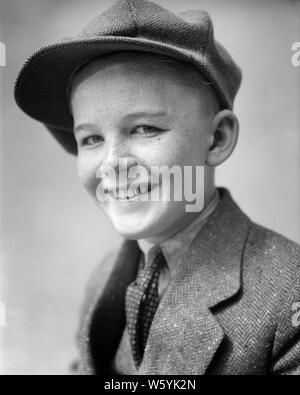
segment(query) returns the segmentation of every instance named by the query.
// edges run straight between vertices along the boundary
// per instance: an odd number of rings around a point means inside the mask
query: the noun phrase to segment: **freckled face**
[[[166,65],[158,65],[155,69],[140,62],[138,56],[128,53],[125,61],[120,57],[113,56],[95,61],[80,72],[73,82],[71,97],[71,105],[74,121],[75,136],[78,144],[78,171],[82,183],[110,219],[117,231],[127,239],[137,239],[162,240],[191,220],[192,214],[185,211],[186,201],[134,201],[126,203],[117,200],[99,201],[96,192],[99,181],[96,174],[100,167],[112,167],[116,169],[120,159],[126,159],[129,165],[141,165],[150,171],[151,166],[188,166],[204,165],[207,151],[209,147],[209,135],[211,131],[212,115],[208,103],[208,88],[204,85],[196,88],[184,77]]]

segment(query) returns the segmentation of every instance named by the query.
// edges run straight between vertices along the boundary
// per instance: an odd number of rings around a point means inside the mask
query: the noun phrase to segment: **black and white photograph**
[[[99,388],[105,391],[200,390],[202,375],[257,376],[300,375],[300,0],[1,0],[0,2],[0,375],[102,375]]]

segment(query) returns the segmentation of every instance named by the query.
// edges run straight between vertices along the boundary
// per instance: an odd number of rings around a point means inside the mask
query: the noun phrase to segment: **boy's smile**
[[[81,181],[111,220],[117,231],[126,238],[157,240],[164,239],[192,220],[198,213],[186,213],[185,208],[186,201],[142,201],[136,197],[147,193],[156,186],[141,176],[140,183],[133,192],[128,193],[118,185],[109,177],[105,177],[105,168],[115,169],[117,175],[120,171],[120,160],[126,161],[129,167],[142,166],[150,171],[152,166],[188,166],[205,165],[206,154],[211,144],[212,120],[215,115],[210,87],[200,83],[196,84],[170,66],[155,62],[155,54],[146,58],[144,54],[132,52],[123,52],[109,55],[91,63],[74,77],[71,94],[71,106],[74,119],[74,131],[78,147],[78,168]],[[119,188],[113,199],[101,202],[97,198],[97,188],[101,180],[103,191],[108,192],[115,187]],[[209,187],[204,197],[208,198],[211,191]]]

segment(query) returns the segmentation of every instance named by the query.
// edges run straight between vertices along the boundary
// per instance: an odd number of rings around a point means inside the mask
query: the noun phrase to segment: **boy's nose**
[[[106,142],[102,159],[101,167],[103,170],[108,169],[114,169],[118,173],[122,171],[125,167],[129,168],[137,164],[137,160],[133,157],[128,146],[128,145],[124,139],[114,138]]]

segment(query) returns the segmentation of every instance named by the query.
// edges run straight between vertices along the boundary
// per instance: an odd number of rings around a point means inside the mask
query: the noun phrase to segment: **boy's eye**
[[[84,138],[82,142],[82,145],[89,146],[95,145],[103,141],[103,138],[101,136],[97,135],[91,135],[91,136]]]
[[[163,130],[153,126],[149,125],[141,125],[137,127],[133,130],[133,133],[138,134],[142,134],[146,135],[155,134],[163,131]]]

